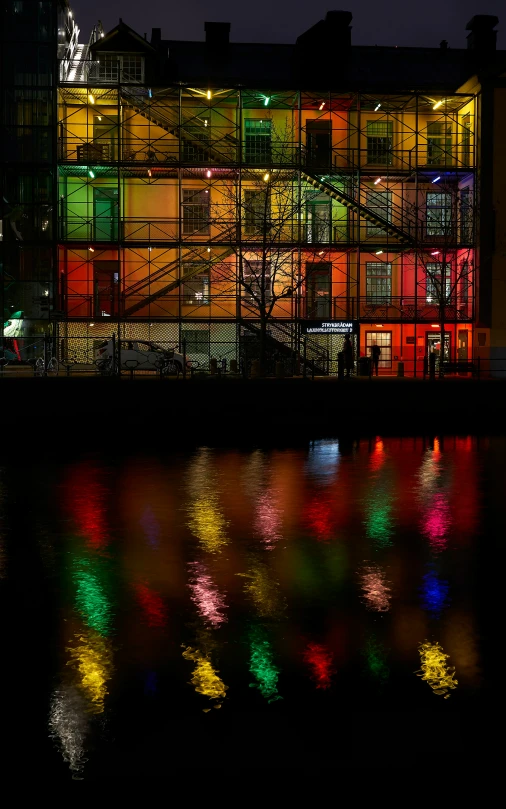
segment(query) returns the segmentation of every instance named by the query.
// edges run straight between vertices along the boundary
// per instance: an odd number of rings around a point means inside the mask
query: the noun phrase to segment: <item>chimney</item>
[[[481,54],[485,55],[496,50],[496,44],[497,32],[493,30],[499,21],[496,16],[488,15],[475,15],[466,26],[466,30],[470,31],[467,37],[467,47]]]
[[[151,41],[151,45],[156,48],[157,46],[161,41],[161,28],[152,28]]]
[[[229,43],[230,29],[232,25],[228,22],[205,22],[206,43],[211,46],[217,48],[227,47]]]
[[[445,50],[449,49],[448,48],[448,41],[446,40],[442,40],[440,43],[440,49]]]
[[[353,16],[351,12],[347,11],[327,11],[325,19],[325,25],[327,29],[327,39],[332,41],[337,48],[345,48],[349,49],[351,46],[351,21]]]

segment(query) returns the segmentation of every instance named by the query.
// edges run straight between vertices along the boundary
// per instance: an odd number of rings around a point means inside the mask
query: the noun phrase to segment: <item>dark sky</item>
[[[81,31],[80,42],[87,41],[93,23],[100,18],[106,31],[118,23],[119,17],[142,35],[146,32],[150,38],[152,27],[161,27],[163,39],[204,39],[204,21],[228,21],[232,23],[231,41],[289,43],[325,15],[326,10],[337,9],[351,10],[353,14],[352,40],[354,44],[369,45],[403,45],[437,47],[442,39],[448,40],[450,47],[466,47],[465,25],[476,14],[493,14],[502,18],[506,29],[506,8],[503,0],[382,0],[341,0],[337,3],[327,0],[215,0],[209,2],[205,0],[70,0]],[[499,24],[498,46],[506,49],[506,39]]]

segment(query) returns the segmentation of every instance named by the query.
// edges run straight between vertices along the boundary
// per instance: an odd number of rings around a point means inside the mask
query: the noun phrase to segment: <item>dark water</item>
[[[319,441],[291,449],[199,449],[167,456],[133,454],[112,458],[105,453],[63,453],[56,463],[43,457],[29,463],[21,455],[4,458],[0,468],[0,590],[2,645],[3,735],[9,749],[4,765],[63,779],[166,775],[178,767],[266,768],[420,760],[420,756],[479,756],[485,748],[479,722],[498,701],[494,681],[496,639],[492,637],[493,543],[504,509],[505,441],[499,438],[447,437],[433,440],[388,438],[353,442]]]

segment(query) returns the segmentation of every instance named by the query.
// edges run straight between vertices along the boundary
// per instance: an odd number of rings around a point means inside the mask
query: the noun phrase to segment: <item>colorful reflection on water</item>
[[[316,441],[301,449],[202,449],[165,457],[132,457],[117,463],[96,456],[51,469],[36,481],[41,493],[37,518],[28,515],[30,530],[41,548],[55,611],[50,619],[57,642],[57,662],[47,703],[47,733],[72,777],[86,777],[102,732],[122,719],[135,728],[147,711],[157,734],[175,720],[215,722],[242,710],[267,715],[319,708],[335,712],[364,703],[428,708],[447,703],[433,696],[449,697],[460,704],[480,692],[484,680],[480,616],[476,606],[481,519],[484,513],[483,449],[471,438],[421,440],[378,437],[363,442]],[[0,587],[5,586],[15,557],[9,558],[7,539],[14,523],[8,512],[11,483],[7,467],[0,469]],[[121,738],[121,732],[111,732],[109,738]]]

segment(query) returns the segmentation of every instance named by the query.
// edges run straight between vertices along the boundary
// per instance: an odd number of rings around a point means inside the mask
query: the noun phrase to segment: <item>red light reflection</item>
[[[146,584],[141,583],[134,585],[136,593],[137,599],[143,611],[149,627],[161,627],[165,626],[167,622],[166,609],[163,600],[159,594],[151,590]]]
[[[317,643],[309,642],[304,652],[303,655],[304,662],[309,666],[311,679],[316,683],[316,688],[321,689],[328,689],[331,685],[331,679],[335,671],[332,653],[323,645]]]

